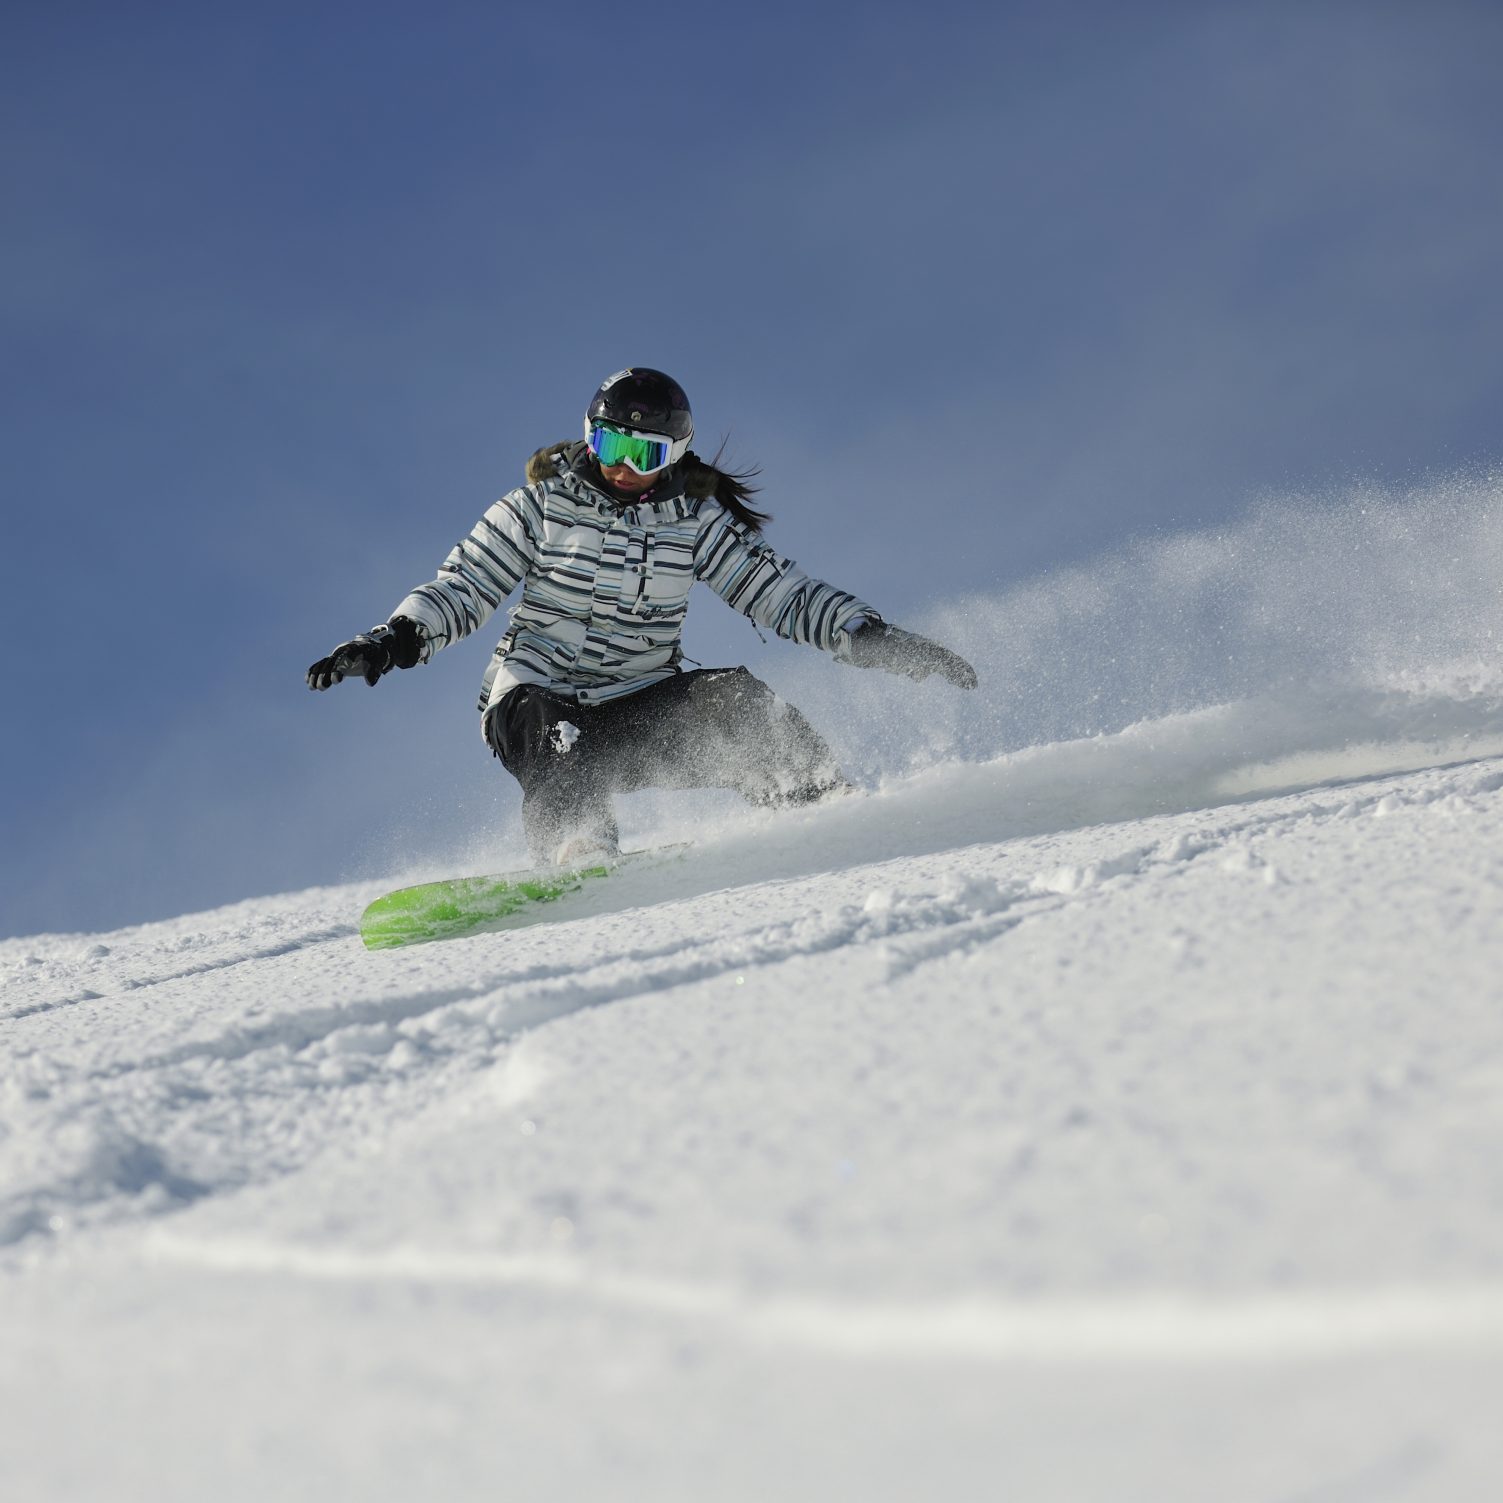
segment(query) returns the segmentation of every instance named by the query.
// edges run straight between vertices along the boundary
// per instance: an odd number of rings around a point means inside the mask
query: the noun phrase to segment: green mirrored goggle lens
[[[591,428],[589,446],[602,465],[608,467],[626,463],[640,473],[650,473],[665,466],[669,461],[670,444],[660,439],[624,432],[596,422]]]

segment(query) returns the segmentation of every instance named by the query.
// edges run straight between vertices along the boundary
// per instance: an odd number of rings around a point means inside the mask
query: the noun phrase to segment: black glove
[[[877,620],[868,620],[849,634],[848,661],[861,668],[878,667],[919,681],[936,672],[958,688],[969,690],[977,688],[978,679],[974,668],[959,655],[928,639]]]
[[[399,616],[339,646],[329,655],[315,662],[307,671],[306,679],[310,689],[324,690],[348,677],[363,676],[368,685],[374,686],[381,676],[395,668],[409,669],[420,661],[425,641],[421,627],[410,619]]]

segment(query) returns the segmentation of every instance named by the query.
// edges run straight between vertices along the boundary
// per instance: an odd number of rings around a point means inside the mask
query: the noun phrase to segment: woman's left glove
[[[958,654],[926,638],[876,620],[869,620],[848,634],[849,646],[845,659],[860,668],[876,667],[921,681],[936,672],[958,688],[969,690],[977,688],[978,679],[974,668]]]
[[[383,675],[395,668],[410,668],[421,660],[425,639],[421,626],[408,618],[399,616],[335,648],[332,653],[314,663],[307,671],[306,680],[310,689],[324,690],[348,677],[362,676],[373,687]]]

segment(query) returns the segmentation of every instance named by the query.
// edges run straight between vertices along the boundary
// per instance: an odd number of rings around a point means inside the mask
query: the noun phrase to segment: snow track
[[[843,1300],[749,1296],[745,1289],[598,1273],[558,1260],[409,1251],[354,1253],[327,1248],[222,1239],[200,1242],[160,1233],[146,1243],[147,1257],[183,1267],[342,1282],[388,1282],[414,1286],[468,1285],[543,1290],[565,1297],[717,1325],[741,1341],[851,1355],[915,1356],[1070,1365],[1110,1360],[1217,1363],[1228,1361],[1278,1363],[1299,1359],[1427,1348],[1495,1353],[1503,1348],[1503,1284],[1444,1289],[1394,1287],[1198,1299],[1165,1295],[1009,1302],[979,1299],[904,1305]]]

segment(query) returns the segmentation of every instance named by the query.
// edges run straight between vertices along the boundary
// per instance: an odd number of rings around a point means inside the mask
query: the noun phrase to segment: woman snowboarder
[[[824,741],[803,716],[744,668],[682,670],[681,633],[691,585],[700,579],[755,623],[860,667],[879,667],[920,680],[936,672],[960,688],[974,689],[977,675],[964,659],[936,643],[886,624],[870,604],[809,576],[770,548],[759,531],[769,518],[751,506],[747,476],[724,471],[694,455],[691,407],[681,386],[661,372],[637,366],[608,377],[586,409],[584,439],[539,450],[526,467],[526,484],[498,500],[448,556],[435,579],[409,593],[385,623],[341,645],[308,669],[308,686],[319,691],[355,675],[372,685],[393,668],[408,669],[482,626],[520,582],[523,595],[485,673],[480,698],[484,739],[522,787],[524,827],[534,861],[569,865],[618,851],[612,794],[651,787],[727,787],[762,805],[809,803],[848,786]]]

